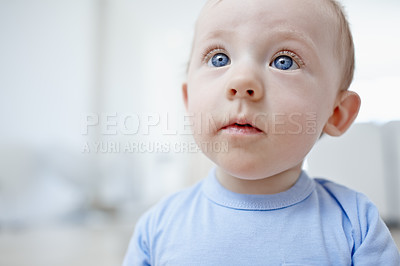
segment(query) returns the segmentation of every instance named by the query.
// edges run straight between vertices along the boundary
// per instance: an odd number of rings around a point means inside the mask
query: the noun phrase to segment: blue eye
[[[278,69],[283,70],[294,70],[299,68],[298,64],[290,57],[285,55],[281,55],[283,56],[279,56],[272,62],[271,66]]]
[[[222,53],[217,53],[219,54],[216,54],[209,60],[208,65],[211,66],[218,67],[222,67],[228,65],[230,63],[230,59],[226,54]]]

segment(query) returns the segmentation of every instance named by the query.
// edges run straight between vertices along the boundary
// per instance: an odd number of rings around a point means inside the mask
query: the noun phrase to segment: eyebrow
[[[267,37],[270,38],[278,38],[276,37],[293,40],[297,40],[303,42],[313,50],[316,48],[314,43],[310,37],[300,31],[299,31],[292,29],[283,29],[277,28],[276,30],[272,30],[272,34]],[[208,40],[220,37],[228,37],[232,36],[236,32],[235,31],[227,29],[216,29],[201,36],[201,39]]]
[[[228,37],[233,36],[234,31],[233,30],[221,29],[217,29],[212,31],[205,33],[207,34],[202,35],[200,39],[208,40],[220,37]]]
[[[273,31],[273,35],[277,35],[281,38],[289,39],[294,40],[299,40],[304,43],[308,46],[313,50],[315,50],[315,44],[311,38],[305,34],[303,32],[292,29],[279,29],[279,28]]]

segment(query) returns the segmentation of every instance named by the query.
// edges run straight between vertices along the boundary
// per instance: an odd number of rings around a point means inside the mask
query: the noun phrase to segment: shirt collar
[[[288,207],[296,204],[304,200],[312,193],[315,188],[315,185],[312,179],[311,180],[303,170],[294,186],[293,186],[288,190],[280,193],[269,195],[256,195],[235,193],[227,189],[221,185],[216,177],[216,168],[213,168],[203,183],[203,191],[207,198],[219,205],[234,209],[247,210],[274,210]]]

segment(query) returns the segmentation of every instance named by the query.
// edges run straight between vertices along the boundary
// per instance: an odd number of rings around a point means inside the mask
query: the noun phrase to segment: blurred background
[[[140,1],[135,0],[0,0],[0,265],[14,266],[27,265],[120,265],[138,216],[150,206],[166,195],[192,184],[206,175],[212,164],[194,147],[185,121],[181,93],[181,84],[184,80],[195,20],[205,1],[161,0]],[[385,221],[393,228],[400,223],[400,115],[400,75],[398,65],[400,61],[400,38],[395,29],[400,25],[400,2],[396,0],[343,0],[352,27],[356,49],[357,65],[355,79],[351,89],[359,93],[363,101],[361,111],[355,125],[341,138],[322,137],[307,159],[305,167],[312,176],[324,176],[365,193],[376,203]],[[397,238],[399,232],[393,229],[393,233]]]

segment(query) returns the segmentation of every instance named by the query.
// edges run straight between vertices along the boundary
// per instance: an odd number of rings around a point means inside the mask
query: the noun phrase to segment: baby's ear
[[[185,107],[186,111],[188,110],[188,86],[186,82],[182,84],[182,94]]]
[[[332,114],[328,120],[325,126],[323,131],[327,134],[333,136],[339,136],[343,134],[351,125],[354,121],[357,116],[361,104],[361,100],[358,94],[354,92],[350,91],[341,91],[337,97],[337,101]]]

